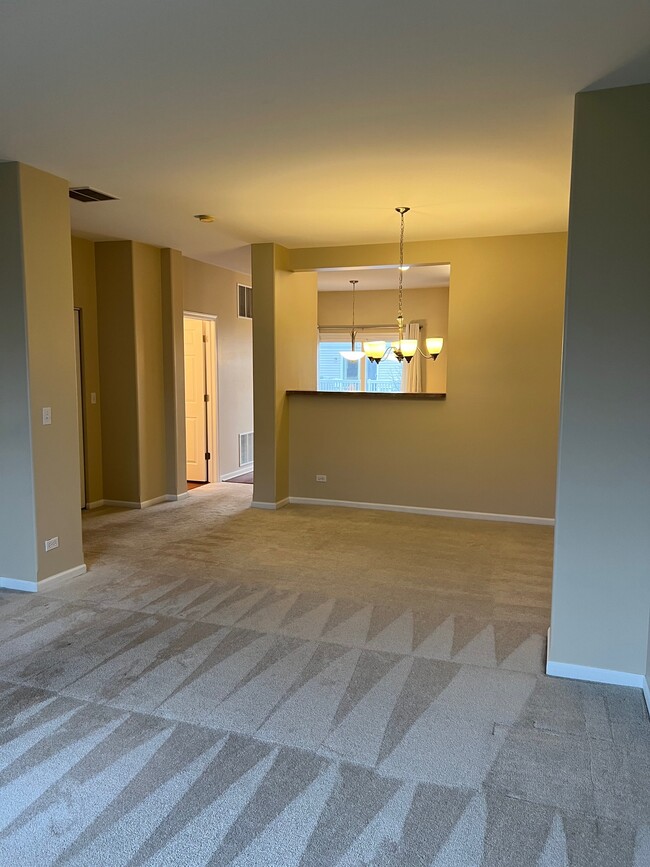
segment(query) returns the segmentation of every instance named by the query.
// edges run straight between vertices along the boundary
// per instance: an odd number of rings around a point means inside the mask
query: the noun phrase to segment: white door
[[[76,308],[74,309],[75,343],[76,375],[77,385],[77,402],[79,449],[80,477],[80,494],[81,508],[86,509],[85,472],[85,447],[83,413],[83,398],[82,375],[81,352],[81,333],[80,310]]]
[[[207,445],[206,367],[204,332],[204,322],[199,319],[184,317],[185,395],[186,435],[186,477],[188,481],[208,482]]]

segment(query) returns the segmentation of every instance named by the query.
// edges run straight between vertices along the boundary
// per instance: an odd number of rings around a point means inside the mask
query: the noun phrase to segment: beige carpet
[[[641,867],[650,865],[650,726],[639,691],[549,679],[542,672],[549,615],[552,533],[549,528],[314,507],[289,507],[278,512],[249,510],[250,487],[224,484],[196,488],[187,500],[135,512],[104,509],[84,516],[87,575],[34,597],[0,590],[0,865],[228,865],[272,867],[381,865],[385,867]]]

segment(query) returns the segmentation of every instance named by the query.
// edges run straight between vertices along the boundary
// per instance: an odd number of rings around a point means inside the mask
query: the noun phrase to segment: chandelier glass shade
[[[364,351],[369,361],[378,364],[392,352],[393,356],[401,363],[404,359],[408,364],[417,353],[426,358],[436,360],[442,350],[444,341],[442,337],[433,337],[425,339],[426,353],[421,350],[416,339],[404,339],[403,292],[403,274],[411,267],[404,264],[404,216],[410,209],[409,207],[401,206],[395,209],[400,216],[399,264],[398,269],[398,313],[397,317],[398,339],[387,346],[385,341],[370,341],[363,344]]]

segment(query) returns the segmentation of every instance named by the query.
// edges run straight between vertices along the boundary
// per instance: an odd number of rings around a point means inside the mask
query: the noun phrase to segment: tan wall
[[[69,205],[67,181],[26,166],[21,166],[21,185],[23,208],[23,243],[26,309],[28,329],[30,397],[32,420],[32,442],[38,548],[38,580],[83,565],[79,490],[80,486],[78,422]],[[59,536],[59,548],[46,553],[42,540]],[[42,406],[52,406],[52,425],[42,425]]]
[[[0,476],[2,487],[0,499],[0,578],[37,582],[37,548],[31,439],[31,411],[29,397],[29,374],[27,360],[27,329],[25,319],[25,292],[22,244],[22,213],[19,164],[14,163],[0,163],[0,282],[2,297],[2,314],[0,318],[0,441]]]
[[[167,491],[165,392],[163,356],[163,332],[161,278],[161,249],[149,245],[133,242],[133,255],[134,319],[136,335],[137,392],[140,501],[145,502],[164,495]]]
[[[423,331],[423,336],[441,336],[447,341],[449,294],[448,286],[428,288],[406,289],[404,307],[406,323],[413,320],[425,321],[428,325]],[[394,325],[397,313],[397,291],[384,291],[364,290],[356,292],[355,311],[355,321],[357,325],[387,324]],[[318,326],[334,326],[351,322],[351,293],[346,291],[318,292]],[[428,361],[424,363],[425,379],[425,392],[446,393],[447,365],[447,354],[444,348],[436,362]],[[364,340],[362,331],[358,338]]]
[[[569,230],[569,257],[563,375],[550,661],[645,676],[648,664],[648,618],[650,610],[650,247],[648,240],[648,204],[650,200],[650,84],[578,94],[576,108]]]
[[[275,302],[276,414],[276,430],[277,458],[275,502],[289,497],[289,469],[290,455],[289,422],[290,407],[286,394],[286,390],[297,389],[312,390],[316,388],[317,364],[317,327],[318,307],[316,274],[310,273],[293,273],[281,270],[276,272]]]
[[[650,691],[650,617],[649,615],[647,642],[646,665],[645,674],[648,691]],[[648,707],[649,712],[650,710],[650,701],[647,701]]]
[[[138,408],[136,372],[135,317],[133,294],[133,258],[132,243],[128,241],[98,242],[95,247],[100,369],[104,499],[136,503],[140,501]]]
[[[275,314],[276,246],[272,244],[254,244],[251,253],[254,302],[253,333],[253,357],[255,373],[254,384],[254,422],[255,430],[254,445],[255,457],[254,502],[276,503],[276,355]]]
[[[7,163],[0,165],[2,188],[2,234],[3,320],[5,301],[11,334],[2,349],[2,367],[8,378],[16,380],[9,390],[12,406],[2,399],[3,409],[9,412],[7,440],[3,428],[3,455],[7,452],[8,474],[3,473],[2,556],[0,576],[32,583],[83,565],[79,492],[80,487],[78,430],[68,186],[66,181],[22,164]],[[45,553],[44,540],[59,536],[59,548]],[[51,407],[51,425],[42,425],[42,408]],[[15,527],[16,519],[25,520],[23,528]],[[13,538],[4,535],[16,531]],[[22,482],[16,471],[23,473]]]
[[[81,310],[82,364],[82,375],[84,390],[83,414],[84,418],[86,500],[90,504],[103,500],[102,448],[101,431],[101,399],[99,373],[99,354],[97,324],[97,306],[94,242],[72,236],[72,257],[74,306]],[[92,404],[91,397],[92,392],[96,397],[96,403]]]
[[[255,421],[256,425],[255,444],[256,453],[254,503],[275,504],[285,499],[289,492],[289,406],[285,391],[293,389],[316,389],[317,320],[318,307],[316,274],[291,273],[286,266],[288,251],[276,244],[257,244],[252,247],[254,305]]]
[[[252,324],[249,319],[237,318],[237,283],[250,284],[250,276],[183,257],[183,306],[185,311],[216,316],[218,392],[218,432],[219,476],[239,471],[238,434],[253,431],[253,365]]]
[[[555,234],[407,243],[407,259],[414,264],[451,263],[448,342],[448,399],[444,402],[391,401],[364,399],[358,402],[334,397],[292,397],[290,417],[290,495],[548,518],[554,514],[560,363],[567,236]],[[288,250],[289,266],[307,268],[386,264],[395,260],[394,245]],[[317,472],[329,475],[327,484],[314,482]]]

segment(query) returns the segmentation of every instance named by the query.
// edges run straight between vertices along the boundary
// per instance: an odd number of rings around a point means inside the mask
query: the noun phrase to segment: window
[[[238,300],[238,317],[252,319],[252,287],[241,284],[237,284]]]
[[[350,341],[341,339],[341,336],[327,336],[320,337],[318,352],[318,390],[338,392],[347,391],[363,391],[379,393],[401,392],[401,364],[391,355],[378,365],[370,362],[365,357],[358,361],[347,361],[339,353],[350,348]],[[396,339],[396,335],[383,335],[374,339],[382,339],[391,340]],[[355,349],[362,349],[362,342],[356,341]]]

